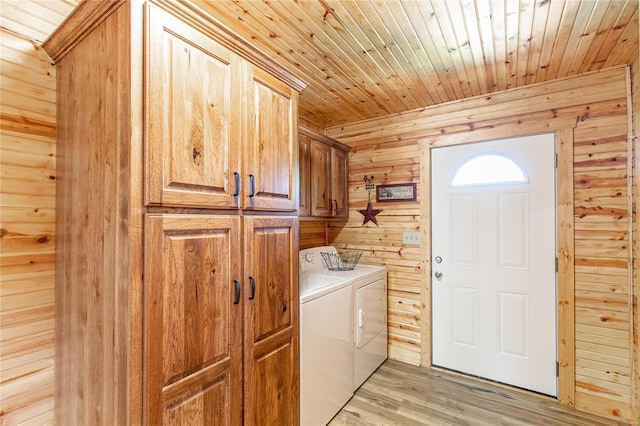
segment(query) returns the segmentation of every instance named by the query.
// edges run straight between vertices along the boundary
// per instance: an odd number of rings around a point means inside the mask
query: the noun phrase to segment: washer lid
[[[299,302],[304,303],[322,296],[347,286],[351,285],[351,281],[347,279],[305,272],[299,274]]]

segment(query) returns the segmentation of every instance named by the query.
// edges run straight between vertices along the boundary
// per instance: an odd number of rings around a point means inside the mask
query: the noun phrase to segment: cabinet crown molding
[[[154,0],[149,2],[159,6],[182,19],[228,49],[281,80],[299,92],[305,89],[308,84],[296,76],[234,33],[222,23],[198,6],[196,2],[189,0]],[[94,1],[83,0],[60,26],[43,44],[44,49],[55,63],[59,62],[73,47],[83,40],[86,36],[112,13],[127,2],[131,8],[144,5],[145,1],[137,0]]]
[[[327,136],[319,133],[303,125],[299,125],[298,128],[299,132],[322,142],[328,145],[346,152],[351,152],[351,147]]]

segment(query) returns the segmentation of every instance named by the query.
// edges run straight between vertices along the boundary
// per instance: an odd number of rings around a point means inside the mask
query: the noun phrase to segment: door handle
[[[437,279],[441,279],[443,277],[443,273],[440,271],[436,271],[434,274],[435,278]]]
[[[234,197],[237,197],[239,195],[240,191],[240,183],[241,185],[240,179],[240,175],[238,172],[234,172],[235,183],[236,189],[234,194]]]
[[[255,296],[255,280],[253,276],[249,276],[249,278],[251,289],[251,293],[248,299],[251,300],[253,300]]]
[[[255,177],[253,174],[249,174],[250,184],[250,192],[249,197],[253,197],[255,196],[256,188]]]
[[[234,279],[233,281],[235,286],[235,295],[234,304],[239,304],[240,300],[240,293],[241,289],[240,286],[240,282],[238,279]]]

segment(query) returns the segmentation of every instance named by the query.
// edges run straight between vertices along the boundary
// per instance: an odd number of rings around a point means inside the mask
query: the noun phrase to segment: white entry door
[[[550,395],[557,396],[556,349],[555,197],[555,138],[553,133],[432,149],[432,360],[435,365]]]

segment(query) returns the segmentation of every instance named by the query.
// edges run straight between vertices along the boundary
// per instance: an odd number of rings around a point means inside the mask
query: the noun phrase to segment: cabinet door
[[[336,148],[332,148],[331,175],[332,173],[332,198],[334,201],[333,216],[341,218],[348,218],[349,214],[348,209],[348,178],[347,157],[347,153]]]
[[[148,215],[145,220],[144,307],[144,409],[145,423],[151,425],[236,425],[242,423],[242,315],[239,288],[234,281],[240,279],[240,217],[197,215]]]
[[[332,191],[331,160],[332,156],[331,151],[331,147],[321,142],[312,139],[311,144],[311,212],[312,216],[323,217],[328,217],[332,216],[333,206]]]
[[[243,208],[248,209],[287,211],[295,211],[298,207],[298,176],[297,107],[298,93],[293,89],[269,74],[256,68],[252,68],[247,97],[248,108],[247,133],[244,155],[243,184],[245,189],[243,193]]]
[[[304,134],[299,134],[299,188],[300,186],[299,195],[299,216],[310,216],[310,187],[311,141],[310,137]]]
[[[240,159],[237,143],[240,139],[242,64],[241,59],[205,36],[164,11],[149,5],[147,18],[145,102],[146,108],[145,127],[145,201],[147,205],[191,206],[217,208],[238,207],[235,173],[239,173]]]
[[[296,217],[279,217],[257,216],[245,218],[245,257],[244,280],[249,282],[245,292],[245,411],[244,420],[246,425],[299,425],[299,388],[298,297],[298,221]]]

